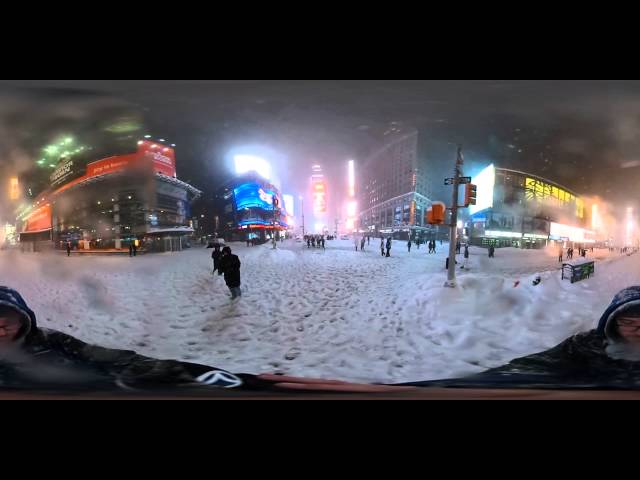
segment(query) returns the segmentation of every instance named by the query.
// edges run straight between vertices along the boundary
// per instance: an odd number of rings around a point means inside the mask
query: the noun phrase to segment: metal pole
[[[301,203],[302,221],[302,232],[303,238],[305,234],[304,217],[304,201],[305,200],[301,199]]]
[[[275,194],[272,200],[273,212],[273,224],[272,237],[273,249],[277,249],[276,238],[276,201]]]
[[[454,174],[453,187],[451,210],[450,240],[449,251],[449,262],[447,280],[444,286],[449,287],[456,287],[456,274],[455,267],[456,251],[457,229],[457,212],[458,206],[459,184],[461,173],[461,167],[463,163],[462,148],[458,147]]]

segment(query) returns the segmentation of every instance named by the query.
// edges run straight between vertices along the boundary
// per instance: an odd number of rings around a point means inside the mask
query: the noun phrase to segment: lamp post
[[[302,232],[303,238],[305,234],[304,217],[304,201],[302,196],[299,196],[299,198],[301,202],[301,207],[302,225]]]

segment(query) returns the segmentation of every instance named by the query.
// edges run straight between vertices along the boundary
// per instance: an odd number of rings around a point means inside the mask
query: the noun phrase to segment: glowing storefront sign
[[[472,215],[477,212],[493,207],[493,202],[495,182],[495,168],[492,163],[472,179],[472,183],[477,186],[477,196],[476,205],[471,205],[469,208],[469,214]]]
[[[485,236],[490,237],[516,238],[520,238],[524,235],[520,232],[496,231],[490,230],[486,230],[485,232]]]
[[[594,232],[584,229],[567,225],[551,222],[550,225],[550,236],[557,238],[566,238],[573,242],[588,243],[592,242],[592,239],[587,238],[588,235],[593,235]]]

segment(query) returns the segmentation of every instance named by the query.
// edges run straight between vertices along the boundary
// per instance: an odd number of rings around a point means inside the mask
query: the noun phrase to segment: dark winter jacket
[[[230,288],[241,287],[240,271],[241,263],[237,255],[232,254],[228,254],[221,257],[219,263],[219,270],[224,274],[224,278],[227,286]]]
[[[219,248],[215,248],[211,256],[213,260],[214,264],[214,270],[219,268],[219,261],[222,255],[222,253]]]
[[[28,308],[22,297],[12,289],[0,286],[0,306],[10,307],[22,315],[23,325],[13,345],[0,350],[0,388],[24,389],[55,389],[74,390],[123,388],[128,389],[160,389],[168,387],[206,385],[225,387],[236,387],[242,385],[242,380],[230,373],[207,366],[170,360],[158,360],[139,355],[132,351],[110,349],[88,344],[62,332],[37,327],[35,313]]]
[[[617,294],[600,319],[596,329],[572,336],[558,345],[543,352],[516,359],[503,366],[491,369],[485,372],[461,379],[430,382],[419,382],[414,385],[429,386],[446,386],[524,388],[528,387],[545,388],[607,388],[640,389],[640,361],[613,358],[606,349],[618,340],[614,319],[618,314],[626,309],[640,306],[640,286],[635,286],[623,290]]]

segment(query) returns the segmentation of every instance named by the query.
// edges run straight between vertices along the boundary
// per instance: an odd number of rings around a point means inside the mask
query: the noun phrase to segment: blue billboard
[[[263,188],[259,183],[245,183],[234,189],[234,195],[237,211],[248,208],[259,208],[271,210],[273,201],[274,192],[271,190]]]

